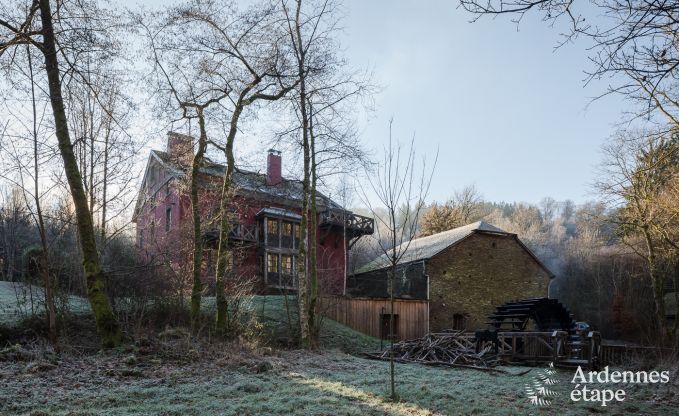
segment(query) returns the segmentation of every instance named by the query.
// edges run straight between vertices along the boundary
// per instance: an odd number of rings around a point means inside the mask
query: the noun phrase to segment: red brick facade
[[[293,290],[296,286],[296,264],[299,245],[299,224],[301,217],[301,185],[299,181],[287,180],[281,176],[282,159],[279,152],[269,151],[266,174],[236,170],[234,174],[235,195],[231,202],[232,229],[230,240],[233,256],[230,277],[255,279],[262,293],[279,293],[283,290]],[[191,149],[191,137],[169,133],[167,152],[151,151],[134,215],[138,245],[144,255],[163,263],[169,263],[174,269],[186,274],[190,273],[192,242],[192,219],[188,180],[186,172],[192,156],[187,157],[187,149]],[[326,293],[342,293],[346,269],[346,254],[352,243],[362,235],[372,233],[372,219],[363,218],[363,223],[371,225],[357,230],[353,225],[357,216],[345,210],[325,196],[319,195],[318,201],[317,236],[318,269],[321,286]],[[224,166],[208,162],[200,175],[201,226],[204,234],[205,249],[203,274],[207,282],[214,279],[216,256],[219,197]],[[337,222],[338,217],[345,223]]]

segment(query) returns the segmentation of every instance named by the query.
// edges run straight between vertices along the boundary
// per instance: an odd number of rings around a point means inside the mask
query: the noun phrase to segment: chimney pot
[[[270,186],[279,185],[282,181],[282,161],[281,152],[271,148],[268,152],[267,167],[266,184]]]

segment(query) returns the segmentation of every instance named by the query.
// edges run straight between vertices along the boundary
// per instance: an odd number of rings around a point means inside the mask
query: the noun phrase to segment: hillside
[[[294,297],[288,297],[286,306],[286,298],[282,296],[253,296],[244,301],[242,306],[245,310],[244,321],[255,319],[261,324],[262,335],[274,344],[285,344],[289,335],[289,323],[288,316],[294,323],[297,318]],[[37,315],[44,312],[44,296],[41,288],[17,282],[0,281],[0,325],[14,326],[25,316],[30,315],[31,309],[31,298],[33,303],[33,309]],[[349,353],[357,353],[379,348],[379,340],[355,331],[334,321],[327,319],[323,319],[320,333],[321,347],[331,349],[336,348]],[[91,314],[87,300],[77,296],[68,296],[68,303],[69,311],[76,314]],[[214,308],[214,297],[204,297],[202,308],[207,312],[211,312]]]

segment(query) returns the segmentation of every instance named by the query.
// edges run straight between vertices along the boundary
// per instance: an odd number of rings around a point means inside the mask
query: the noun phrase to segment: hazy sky
[[[488,19],[469,24],[470,15],[458,8],[456,1],[354,1],[346,2],[346,53],[355,66],[373,66],[376,80],[386,88],[376,99],[376,116],[365,129],[363,137],[375,147],[380,147],[387,137],[388,120],[393,116],[399,139],[406,140],[415,132],[418,150],[433,156],[436,146],[441,150],[430,199],[446,200],[454,190],[473,183],[488,200],[537,202],[544,196],[581,201],[587,199],[595,167],[599,160],[601,143],[611,134],[620,117],[623,102],[618,98],[608,98],[590,104],[591,98],[603,92],[605,84],[584,86],[587,55],[584,41],[553,51],[560,38],[558,29],[551,29],[536,16],[527,16],[518,28],[506,18]]]
[[[345,0],[344,43],[345,54],[354,68],[372,68],[376,82],[384,88],[375,98],[375,112],[361,130],[363,141],[378,154],[387,139],[389,118],[393,118],[395,137],[405,142],[415,133],[418,152],[432,159],[438,146],[439,160],[428,200],[446,201],[454,190],[473,183],[487,200],[537,202],[545,196],[582,202],[592,197],[589,190],[600,155],[601,143],[614,132],[615,123],[619,122],[623,104],[618,97],[607,98],[591,103],[591,98],[604,92],[606,84],[584,85],[584,70],[588,68],[586,42],[578,42],[553,50],[561,39],[558,28],[551,28],[535,15],[526,16],[519,27],[504,17],[469,23],[470,15],[458,7],[457,1],[409,1]]]

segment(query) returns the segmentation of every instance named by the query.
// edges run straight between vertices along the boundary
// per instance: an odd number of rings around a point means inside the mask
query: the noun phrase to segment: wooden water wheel
[[[497,331],[528,331],[532,330],[541,332],[559,330],[567,331],[572,335],[575,331],[575,324],[572,313],[556,299],[542,298],[533,298],[509,302],[497,307],[495,312],[488,316],[489,322],[486,323]]]

